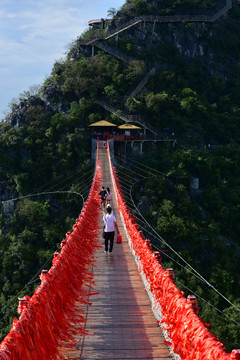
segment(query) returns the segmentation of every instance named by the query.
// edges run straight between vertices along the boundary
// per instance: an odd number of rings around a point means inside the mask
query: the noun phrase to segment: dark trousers
[[[110,244],[109,251],[111,253],[113,248],[114,236],[114,231],[112,232],[105,232],[105,251],[108,252],[108,243],[110,240]]]

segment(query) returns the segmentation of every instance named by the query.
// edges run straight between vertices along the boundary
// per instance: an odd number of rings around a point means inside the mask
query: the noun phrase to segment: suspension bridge
[[[209,330],[198,316],[191,303],[176,286],[171,273],[163,268],[149,242],[143,236],[134,218],[125,203],[117,174],[111,160],[109,146],[102,148],[98,147],[95,173],[89,195],[78,218],[72,229],[61,242],[61,251],[54,254],[50,271],[43,270],[40,277],[41,285],[37,287],[32,297],[25,296],[19,300],[18,312],[19,318],[14,319],[12,329],[0,345],[0,360],[17,360],[82,359],[123,359],[145,360],[156,359],[207,359],[240,360],[240,350],[234,350],[229,354],[224,350],[223,346]],[[102,234],[103,224],[99,193],[102,184],[113,189],[112,205],[123,240],[122,244],[115,243],[112,256],[104,252]]]

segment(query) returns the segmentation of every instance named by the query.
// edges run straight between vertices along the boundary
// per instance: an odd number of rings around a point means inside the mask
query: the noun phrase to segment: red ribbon
[[[72,232],[66,234],[66,238],[61,242],[61,252],[55,254],[52,266],[48,273],[43,276],[41,284],[35,291],[33,295],[30,299],[27,306],[22,309],[19,320],[14,319],[12,329],[0,345],[0,360],[37,360],[64,359],[59,350],[63,343],[67,342],[70,347],[74,344],[74,336],[76,333],[81,334],[86,334],[84,327],[85,320],[83,308],[77,315],[75,306],[77,302],[84,305],[87,304],[91,305],[88,300],[92,288],[94,284],[93,279],[93,274],[89,271],[94,260],[94,250],[99,247],[97,235],[100,203],[100,199],[98,193],[101,186],[102,176],[99,159],[96,165],[95,175],[89,195],[80,215],[77,219]]]

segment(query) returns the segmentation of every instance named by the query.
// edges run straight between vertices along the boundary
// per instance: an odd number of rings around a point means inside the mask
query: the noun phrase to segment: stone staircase
[[[119,50],[102,42],[94,42],[93,41],[92,46],[95,46],[107,53],[108,53],[117,58],[125,62],[128,62],[134,59],[130,57]]]
[[[104,45],[103,41],[111,38],[118,35],[120,33],[127,30],[132,27],[140,23],[145,22],[151,22],[155,23],[158,22],[162,23],[187,22],[214,22],[223,16],[227,14],[230,9],[231,9],[233,0],[226,0],[226,5],[221,9],[213,15],[209,16],[205,15],[174,15],[166,16],[168,15],[158,16],[143,16],[137,17],[111,31],[105,33],[101,30],[102,31],[97,31],[90,37],[86,39],[81,41],[80,47],[83,49],[87,46],[95,46],[104,51],[125,62],[133,60],[132,58],[106,43]],[[147,81],[149,80],[148,75],[146,75]],[[129,96],[134,96],[133,94]],[[141,86],[144,87],[145,85]]]
[[[232,0],[226,0],[226,6],[218,11],[217,13],[212,16],[212,22],[214,22],[219,19],[219,18],[223,16],[231,9],[232,5]]]
[[[122,113],[121,113],[119,117],[121,119],[125,122],[128,123],[128,122],[132,122],[136,123],[140,125],[145,129],[146,129],[156,136],[159,135],[158,131],[149,123],[146,121],[142,119],[140,115],[129,115]],[[98,101],[99,105],[103,107],[106,110],[112,113],[113,114],[122,109],[120,109],[113,105],[109,103],[102,99],[98,99]]]
[[[127,96],[129,97],[133,97],[137,95],[144,87],[146,85],[150,78],[156,74],[156,68],[154,67],[148,72],[147,72],[143,78],[135,88],[129,92],[128,92]]]
[[[113,105],[103,99],[98,99],[98,103],[106,110],[113,114],[120,110],[120,111],[122,110]],[[135,122],[136,119],[134,115],[128,115],[121,112],[119,118],[126,122]]]
[[[133,19],[119,27],[113,30],[108,32],[106,36],[104,38],[107,40],[114,36],[115,36],[122,32],[127,30],[132,27],[142,22],[144,18],[145,17],[137,17]]]

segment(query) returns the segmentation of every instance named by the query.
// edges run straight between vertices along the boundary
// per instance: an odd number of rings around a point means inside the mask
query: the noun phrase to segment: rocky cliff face
[[[44,102],[38,97],[34,96],[30,96],[27,100],[21,100],[15,107],[11,113],[7,115],[3,122],[5,122],[9,123],[16,128],[22,127],[25,122],[26,124],[26,113],[29,107],[32,106],[45,106]]]
[[[145,22],[133,28],[126,33],[121,34],[119,38],[120,40],[129,38],[134,40],[135,46],[140,55],[145,49],[151,50],[154,47],[160,47],[165,45],[163,44],[175,44],[181,55],[185,57],[208,56],[208,47],[207,43],[203,38],[204,34],[209,31],[205,23],[188,24],[176,23],[163,23]]]
[[[209,68],[209,73],[212,74],[216,71],[228,80],[231,76],[228,70],[228,66],[239,66],[238,56],[229,53],[224,56],[219,56],[219,52],[214,45],[220,39],[224,36],[224,32],[221,27],[221,23],[227,20],[225,15],[225,19],[223,18],[214,23],[200,22],[169,22],[163,23],[151,20],[147,18],[143,21],[118,34],[117,43],[121,42],[126,43],[130,41],[135,52],[140,57],[144,56],[147,62],[152,62],[151,54],[153,50],[159,52],[159,63],[167,61],[163,57],[160,60],[162,49],[173,48],[182,56],[187,60],[198,57],[204,65]],[[123,26],[125,20],[121,19],[112,23],[112,31],[115,26]],[[128,22],[131,19],[127,18]]]
[[[34,107],[41,107],[42,110],[51,114],[60,113],[62,114],[67,112],[69,109],[69,104],[60,101],[61,95],[61,91],[60,86],[57,82],[53,82],[49,81],[45,85],[43,89],[38,96],[30,96],[28,99],[22,100],[15,107],[10,114],[5,117],[4,122],[12,125],[13,127],[18,128],[24,125],[27,125],[29,121],[28,117],[26,115],[29,108]]]
[[[45,84],[43,91],[40,93],[40,97],[43,102],[48,110],[54,113],[58,113],[62,114],[66,113],[69,109],[69,104],[66,102],[60,101],[61,98],[63,98],[60,84],[56,82],[52,82],[50,81]]]
[[[133,10],[135,5],[129,0],[117,14],[115,18],[109,26],[109,31],[113,31],[139,16],[141,16],[142,22],[130,27],[126,30],[119,33],[117,41],[122,41],[126,43],[130,40],[138,56],[146,55],[146,50],[150,53],[152,49],[159,48],[159,53],[161,53],[161,48],[166,47],[170,44],[174,45],[178,51],[180,55],[187,59],[192,59],[198,56],[209,69],[209,73],[212,74],[216,71],[220,73],[226,80],[231,76],[227,68],[229,66],[239,66],[238,56],[234,51],[224,54],[224,60],[220,49],[216,49],[216,45],[226,36],[225,29],[230,28],[227,24],[232,19],[236,22],[237,17],[239,17],[239,6],[234,2],[223,0],[216,2],[209,3],[197,1],[191,4],[184,1],[158,1],[152,0],[142,1],[147,3],[149,12],[141,13],[138,9]],[[213,18],[218,17],[213,22],[201,21],[190,22],[189,20],[185,21],[179,21],[159,22],[149,17],[162,15],[166,17],[170,14],[174,16],[179,14],[183,16],[198,14],[203,16],[207,15]],[[238,31],[233,27],[232,31],[229,30],[229,44],[233,41],[237,42],[233,31]],[[191,12],[191,6],[198,9],[197,13]],[[150,54],[147,61],[151,61]],[[180,5],[181,11],[177,11]],[[234,44],[233,48],[238,46]]]

